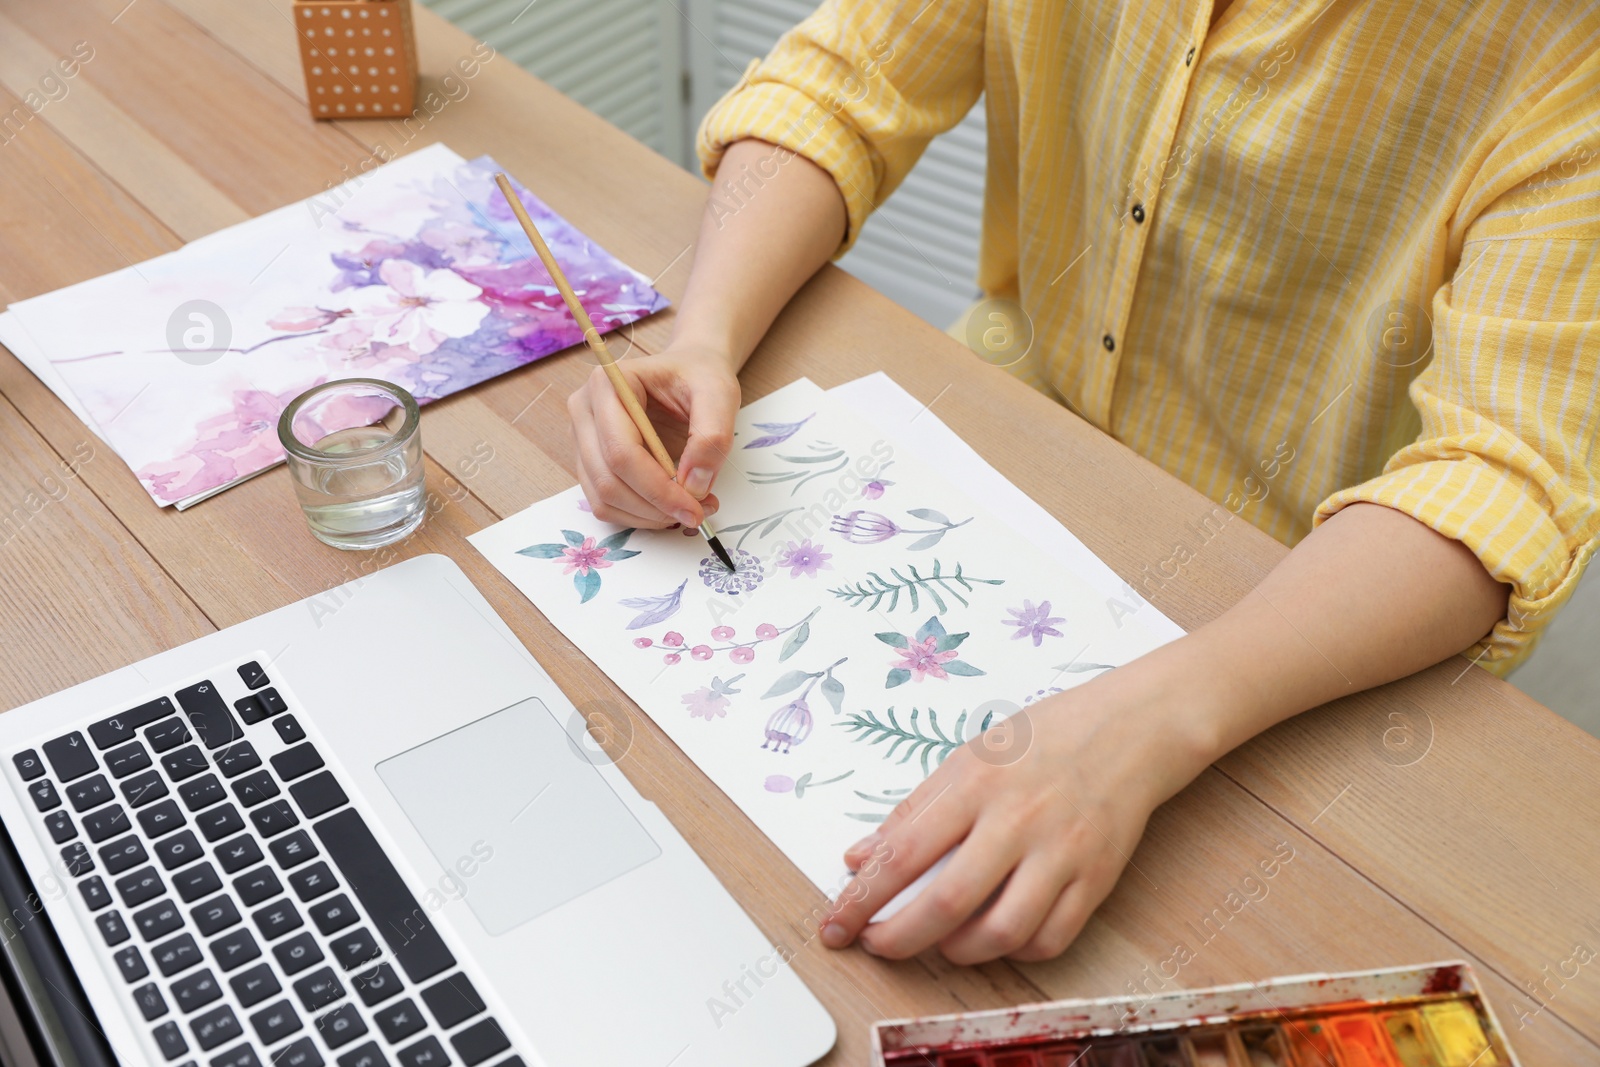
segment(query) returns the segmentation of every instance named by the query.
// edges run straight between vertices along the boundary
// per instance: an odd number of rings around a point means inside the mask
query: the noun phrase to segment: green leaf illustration
[[[580,547],[585,539],[582,534],[571,530],[562,530],[561,532],[564,538],[571,547]]]
[[[842,714],[842,704],[845,693],[845,689],[842,683],[830,675],[821,680],[820,688],[823,694],[828,700],[832,706],[836,715]]]
[[[810,633],[809,621],[803,623],[793,631],[783,645],[778,658],[780,663],[785,661],[801,649],[809,639]]]
[[[942,664],[947,673],[960,676],[983,676],[986,672],[960,660],[953,660]]]
[[[598,593],[601,585],[601,577],[597,570],[575,573],[573,577],[574,585],[580,595],[580,603],[586,603]]]
[[[920,611],[924,595],[940,615],[950,610],[945,597],[951,597],[963,606],[970,606],[964,594],[973,591],[977,584],[1002,585],[1005,580],[975,578],[965,574],[962,565],[958,563],[952,572],[945,572],[941,561],[935,560],[931,572],[924,576],[915,565],[906,565],[902,574],[899,568],[890,569],[891,581],[877,572],[869,572],[865,579],[828,590],[831,594],[846,602],[850,606],[873,610],[895,611],[904,601],[911,611]]]
[[[874,635],[880,641],[893,647],[900,648],[909,648],[909,641],[904,635],[897,632],[880,632]]]
[[[853,734],[852,740],[865,741],[871,746],[887,743],[882,755],[887,761],[899,755],[898,763],[903,764],[914,758],[918,759],[925,777],[963,743],[962,732],[966,719],[966,711],[958,717],[954,730],[948,735],[939,726],[936,711],[927,708],[927,729],[922,729],[920,709],[913,708],[908,723],[902,727],[891,706],[882,718],[869,709],[854,714],[837,724]],[[857,792],[858,797],[880,803],[894,803]]]
[[[613,534],[598,542],[598,547],[608,549],[619,549],[624,546],[635,531],[632,527]],[[610,558],[627,558],[619,554],[613,554]],[[637,555],[634,551],[631,555]]]
[[[886,677],[885,688],[893,688],[910,681],[911,677],[910,671],[902,668],[896,668],[888,672]]]
[[[533,558],[544,559],[555,558],[561,556],[566,546],[561,544],[538,544],[519,549],[516,554],[522,555]]]
[[[771,687],[763,694],[763,699],[774,697],[791,691],[801,686],[814,675],[797,670],[788,672],[775,681]]]

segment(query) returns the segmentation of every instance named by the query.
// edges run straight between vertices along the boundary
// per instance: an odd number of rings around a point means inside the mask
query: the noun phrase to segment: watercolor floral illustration
[[[580,603],[588,603],[601,589],[600,571],[612,567],[614,563],[640,555],[638,551],[624,549],[625,545],[635,530],[629,527],[599,540],[571,530],[561,530],[565,543],[542,543],[518,549],[516,554],[537,559],[553,559],[561,561],[565,567],[563,574],[572,574],[574,586],[580,595]]]
[[[836,474],[849,465],[850,460],[845,450],[829,443],[820,441],[807,444],[805,451],[810,454],[795,455],[775,453],[770,457],[785,463],[787,468],[774,471],[748,472],[747,477],[755,485],[789,484],[791,497],[814,480]]]
[[[864,498],[870,500],[877,500],[882,498],[887,488],[896,484],[893,480],[883,478],[883,472],[895,462],[891,460],[882,464],[872,479],[868,480],[862,488],[860,495]]]
[[[710,630],[709,639],[717,644],[698,641],[691,645],[679,631],[668,631],[659,640],[646,636],[633,639],[633,646],[642,650],[657,648],[664,649],[663,662],[669,666],[679,663],[686,651],[693,660],[706,661],[725,653],[730,661],[739,664],[748,664],[756,660],[758,649],[780,637],[786,637],[776,658],[779,663],[786,661],[805,646],[811,635],[811,622],[821,609],[817,607],[799,621],[781,628],[765,621],[754,627],[752,638],[737,641],[738,631],[734,626],[718,625]]]
[[[815,412],[797,421],[785,423],[753,423],[754,428],[763,431],[763,435],[743,446],[746,449],[765,448],[784,443],[792,437],[808,422],[815,417]]]
[[[1051,605],[1049,600],[1042,601],[1036,606],[1032,601],[1025,599],[1021,608],[1006,609],[1011,618],[1001,620],[1002,624],[1017,627],[1011,636],[1014,641],[1031,637],[1034,647],[1039,647],[1046,636],[1059,638],[1065,636],[1055,625],[1066,622],[1066,618],[1050,616]]]
[[[884,790],[879,794],[870,794],[856,790],[852,791],[856,797],[871,804],[880,805],[880,809],[857,813],[846,813],[847,817],[869,823],[881,823],[886,820],[891,810],[913,791],[911,787]]]
[[[816,780],[812,772],[807,772],[796,778],[781,774],[767,775],[762,786],[767,792],[781,794],[792,794],[797,800],[803,798],[807,790],[845,780],[855,773],[853,769],[831,778]]]
[[[820,691],[833,707],[836,714],[841,713],[845,692],[842,682],[835,677],[833,671],[847,661],[846,657],[837,660],[822,670],[813,672],[794,670],[780,677],[763,695],[763,700],[786,695],[800,688],[799,695],[781,705],[770,714],[765,725],[762,748],[781,754],[788,754],[793,746],[801,744],[810,737],[814,728],[814,717],[808,699],[812,689],[820,684]]]
[[[30,331],[51,347],[54,364],[114,449],[126,459],[157,504],[174,504],[262,470],[282,459],[276,420],[289,401],[315,384],[356,376],[381,378],[401,386],[425,404],[581,342],[581,334],[492,178],[501,167],[488,156],[468,161],[437,145],[386,165],[306,202],[324,213],[271,214],[222,231],[139,267],[135,277],[122,271],[29,303]],[[600,332],[608,332],[653,313],[668,304],[648,283],[519,186],[518,195],[542,231]],[[200,298],[221,312],[166,321],[179,292]],[[81,307],[98,306],[118,328],[82,320]],[[324,433],[362,423],[337,424],[330,413]]]
[[[960,659],[958,647],[970,636],[969,632],[948,634],[937,616],[932,616],[910,637],[898,632],[882,632],[874,635],[877,639],[895,650],[898,658],[892,662],[885,681],[885,688],[894,688],[909,682],[919,683],[927,679],[946,681],[952,676],[980,676],[988,673]]]
[[[681,702],[688,707],[691,718],[699,717],[709,721],[725,716],[731,696],[742,692],[733,686],[745,676],[741,673],[726,680],[714,676],[709,685],[701,687],[681,697]]]
[[[898,567],[887,568],[892,581],[883,577],[881,571],[871,571],[866,578],[849,585],[833,588],[828,591],[850,606],[873,611],[879,610],[894,611],[904,598],[910,611],[920,611],[922,601],[925,597],[941,615],[948,610],[946,595],[967,607],[969,603],[964,594],[972,592],[976,585],[1002,585],[1005,580],[978,578],[967,575],[959,562],[949,574],[945,572],[941,561],[935,560],[931,572],[926,575],[921,574],[915,565],[905,565],[904,575]]]
[[[941,512],[933,509],[908,509],[907,514],[919,520],[936,524],[931,528],[913,528],[900,525],[884,514],[857,509],[844,515],[834,515],[829,529],[853,544],[873,545],[882,543],[902,534],[918,534],[923,535],[906,547],[911,551],[921,551],[935,546],[952,530],[968,524],[972,519],[953,522]]]
[[[735,596],[752,592],[763,582],[766,576],[763,564],[759,557],[745,550],[737,549],[732,553],[735,566],[731,572],[717,556],[707,556],[701,560],[697,573],[705,586],[720,595]]]
[[[940,728],[937,713],[932,707],[926,709],[926,726],[922,721],[922,709],[912,708],[906,722],[902,724],[891,705],[882,716],[870,710],[857,711],[836,724],[850,733],[855,741],[865,741],[871,746],[888,745],[881,751],[882,759],[891,760],[899,753],[899,764],[905,764],[915,757],[919,759],[924,777],[965,742],[964,729],[968,715],[966,711],[961,712],[948,733]]]
[[[808,538],[798,542],[790,541],[778,556],[777,563],[778,568],[790,568],[790,579],[797,579],[803,576],[809,578],[817,577],[819,570],[831,570],[832,566],[828,561],[832,559],[832,554],[825,551],[822,546],[815,544]]]
[[[658,624],[673,616],[680,609],[684,592],[687,586],[686,578],[672,592],[658,596],[627,598],[618,601],[621,606],[637,610],[641,613],[627,624],[627,629],[634,630]]]

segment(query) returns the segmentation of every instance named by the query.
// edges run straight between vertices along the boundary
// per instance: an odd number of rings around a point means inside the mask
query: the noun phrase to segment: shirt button
[[[1130,214],[1136,223],[1142,223],[1145,218],[1145,211],[1139,203],[1132,206]]]
[[[1184,62],[1186,67],[1191,65],[1195,52],[1195,48],[1191,46],[1187,51]]]
[[[1102,339],[1102,343],[1106,350],[1111,351],[1115,351],[1115,342],[1113,337],[1108,332]]]

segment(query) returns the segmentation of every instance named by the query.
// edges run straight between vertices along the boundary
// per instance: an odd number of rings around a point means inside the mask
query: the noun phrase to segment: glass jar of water
[[[339,549],[359,550],[383,547],[408,535],[419,526],[425,515],[423,455],[420,440],[418,403],[404,388],[376,379],[357,378],[332,381],[310,389],[291,402],[280,416],[278,431],[299,502],[315,537]]]

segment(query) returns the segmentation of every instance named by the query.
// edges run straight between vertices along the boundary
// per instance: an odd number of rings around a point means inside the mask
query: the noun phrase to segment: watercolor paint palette
[[[1062,1001],[992,1011],[879,1022],[872,1029],[872,1067],[1517,1067],[1517,1062],[1468,964],[1457,961],[1364,972],[1306,975],[1131,999],[1125,997]]]

